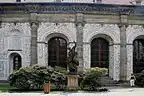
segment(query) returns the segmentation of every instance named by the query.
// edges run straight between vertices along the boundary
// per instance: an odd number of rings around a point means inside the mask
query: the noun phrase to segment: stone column
[[[36,22],[31,22],[31,65],[37,64],[38,59],[37,61],[38,58],[37,57],[37,35],[38,23]]]
[[[77,50],[78,54],[79,66],[78,71],[83,71],[83,62],[84,64],[83,59],[83,33],[84,21],[83,14],[78,13],[77,15],[76,13],[76,22],[77,36]]]
[[[126,40],[126,31],[127,25],[121,24],[119,24],[120,32],[120,80],[124,80],[124,81],[128,79],[126,79],[127,77],[127,52],[126,43],[127,45]]]

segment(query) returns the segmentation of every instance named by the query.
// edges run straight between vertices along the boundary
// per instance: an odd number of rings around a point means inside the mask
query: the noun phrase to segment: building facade
[[[88,68],[93,67],[104,67],[109,69],[109,77],[115,80],[128,80],[131,74],[139,72],[144,69],[144,26],[143,28],[144,20],[143,14],[144,16],[143,6],[121,5],[92,4],[78,3],[20,3],[1,3],[0,12],[0,50],[0,80],[6,80],[10,73],[20,68],[36,64],[47,66],[57,66],[66,67],[65,61],[67,56],[68,51],[67,48],[73,46],[75,40],[77,43],[77,48],[79,64],[78,71],[82,71]]]

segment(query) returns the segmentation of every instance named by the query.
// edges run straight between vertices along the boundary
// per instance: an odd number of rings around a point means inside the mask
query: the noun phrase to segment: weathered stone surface
[[[44,65],[48,65],[48,46],[49,48],[48,43],[48,41],[52,38],[57,36],[58,37],[62,37],[67,40],[68,46],[72,47],[71,46],[71,44],[70,43],[74,41],[76,41],[76,31],[75,24],[73,23],[47,23],[43,22],[39,25],[38,34],[38,64]]]
[[[30,32],[30,28],[29,23],[15,23],[17,24],[11,23],[2,23],[2,28],[0,30],[1,35],[0,36],[0,54],[1,54],[3,58],[0,58],[0,63],[2,67],[3,71],[2,69],[0,73],[1,74],[0,79],[3,80],[7,80],[8,75],[12,72],[12,66],[14,66],[10,64],[10,55],[13,53],[18,53],[22,58],[22,64],[23,68],[25,66],[29,66],[30,62],[30,37],[31,33]]]
[[[143,26],[144,22],[142,14],[143,14],[142,10],[137,9],[134,13],[139,15],[132,15],[134,14],[126,15],[122,15],[120,19],[118,12],[126,13],[133,9],[132,5],[125,7],[121,6],[118,7],[117,5],[112,6],[110,5],[100,6],[97,8],[98,5],[95,6],[95,4],[91,6],[89,4],[76,6],[72,4],[71,8],[65,4],[65,7],[55,6],[51,5],[52,7],[45,5],[39,11],[39,7],[42,4],[34,5],[36,4],[24,5],[24,8],[20,2],[19,6],[14,6],[14,7],[22,10],[14,12],[10,9],[10,14],[5,13],[1,14],[0,19],[0,60],[0,80],[6,80],[8,76],[12,71],[12,66],[10,62],[9,56],[13,53],[19,53],[22,58],[22,67],[31,65],[31,60],[41,65],[48,65],[48,42],[51,38],[56,37],[61,37],[67,40],[68,47],[73,46],[73,41],[78,42],[78,47],[79,57],[81,61],[80,67],[83,69],[89,68],[91,65],[91,41],[95,38],[100,37],[106,39],[109,43],[109,76],[115,80],[120,80],[120,71],[125,73],[125,77],[128,81],[130,75],[133,71],[133,48],[132,44],[135,39],[140,36],[144,36],[144,30]],[[122,32],[117,25],[118,23],[129,23],[128,27],[124,30],[125,34],[121,34]],[[125,55],[125,67],[120,66],[120,57],[124,56]],[[38,11],[41,12],[47,12],[45,13],[34,13]],[[125,46],[124,50],[125,51],[121,50],[123,45]],[[39,26],[35,26],[35,23],[39,23]],[[122,40],[126,44],[120,44]],[[32,59],[32,52],[34,57]],[[125,53],[124,54],[120,56],[121,53]],[[120,70],[124,68],[125,71]],[[26,5],[28,7],[25,9]],[[21,14],[17,13],[21,12]],[[16,4],[11,4],[14,5]],[[42,9],[45,8],[47,9]],[[120,21],[121,18],[121,22]]]
[[[127,47],[126,42],[126,37],[127,39],[126,34],[127,25],[121,24],[119,25],[120,31],[120,42],[121,40],[120,45],[120,79],[125,81],[126,79],[127,81],[127,52],[126,45]]]
[[[67,85],[68,83],[67,88],[69,90],[77,90],[78,88],[78,77],[79,79],[78,75],[68,75],[67,78]]]
[[[83,34],[84,38],[83,40],[84,44],[83,46],[84,50],[83,54],[84,62],[84,68],[87,69],[85,68],[90,68],[91,64],[91,41],[95,38],[101,37],[105,39],[109,42],[110,46],[108,47],[110,48],[109,55],[110,58],[109,63],[109,76],[115,80],[119,81],[119,77],[120,73],[119,74],[120,68],[120,44],[119,46],[120,42],[120,32],[118,26],[114,24],[113,25],[111,24],[102,24],[104,25],[98,24],[86,24],[84,28],[84,36]]]

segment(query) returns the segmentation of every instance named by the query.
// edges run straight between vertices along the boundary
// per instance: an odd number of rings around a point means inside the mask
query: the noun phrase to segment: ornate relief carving
[[[32,28],[38,28],[39,24],[38,22],[30,22],[31,29]]]
[[[0,10],[1,15],[3,13],[23,13],[21,12],[28,13],[40,13],[44,14],[49,13],[73,13],[78,12],[76,13],[80,12],[82,13],[89,12],[93,12],[103,14],[109,13],[110,14],[117,14],[119,13],[124,14],[128,14],[129,12],[140,14],[142,14],[144,11],[142,10],[133,10],[136,9],[130,6],[124,6],[118,5],[120,6],[114,6],[110,5],[108,6],[106,5],[100,6],[96,4],[79,4],[71,3],[67,4],[67,3],[62,4],[48,3],[42,4],[44,3],[31,3],[25,4],[25,3],[23,4],[15,4],[7,5],[9,4],[4,4],[3,7],[0,7],[1,12]],[[141,8],[143,9],[143,7]]]
[[[90,54],[91,56],[90,52],[91,48],[90,50],[90,44],[88,43],[89,44],[84,44],[83,47],[83,53],[84,65],[84,69],[90,68],[91,64],[90,65],[91,60],[90,56],[91,58]]]
[[[69,40],[68,42],[76,41],[76,31],[75,24],[71,23],[58,23],[57,25],[54,23],[43,23],[43,22],[39,25],[38,34],[38,42],[43,42],[47,43],[49,38],[48,37],[50,34],[55,33],[57,34],[58,33],[64,34],[68,39]],[[38,63],[40,64],[45,62],[46,65],[48,60],[47,56],[48,58],[47,49],[47,45],[39,43],[38,44],[38,51],[39,49],[38,54]]]
[[[144,29],[142,25],[130,25],[127,29],[127,43],[132,44],[133,42],[136,38],[137,37],[141,35],[144,35]]]
[[[17,24],[11,23],[2,23],[1,34],[0,36],[2,36],[2,38],[0,38],[0,53],[3,55],[1,56],[0,57],[0,64],[2,64],[1,62],[4,62],[5,65],[3,66],[5,67],[3,71],[3,73],[0,72],[1,77],[0,75],[1,78],[2,75],[1,74],[3,74],[4,72],[4,74],[3,78],[6,79],[7,79],[7,77],[9,74],[9,61],[7,60],[9,60],[8,56],[9,58],[9,52],[7,51],[10,47],[9,46],[10,42],[7,41],[12,41],[12,45],[14,45],[14,47],[19,48],[21,44],[21,48],[19,49],[23,50],[21,52],[23,57],[22,64],[25,64],[22,66],[26,66],[30,64],[30,38],[31,34],[30,29],[30,24],[28,23],[15,23]],[[14,43],[17,42],[22,42],[18,44],[16,44]],[[6,58],[4,59],[1,57],[5,56]],[[17,40],[15,41],[13,43],[13,40]],[[1,68],[0,68],[1,71],[3,69]]]
[[[117,81],[121,78],[119,78],[120,72],[120,45],[113,45],[114,49],[114,57],[112,58],[114,61],[114,69],[113,73],[114,75],[113,76],[114,80],[118,80]]]
[[[4,61],[0,61],[0,78],[3,77],[4,77]]]
[[[66,35],[69,40],[69,42],[76,41],[76,29],[74,24],[72,23],[58,23],[57,27],[55,24],[56,23],[41,23],[41,24],[38,30],[38,41],[43,41],[47,42],[46,39],[46,38],[49,34],[56,33],[61,33],[65,35],[65,37]]]
[[[129,80],[131,75],[133,72],[133,45],[127,45],[127,80]]]
[[[90,42],[93,36],[94,36],[98,34],[104,34],[112,38],[113,42],[116,43],[120,43],[120,37],[119,39],[120,35],[120,32],[118,26],[115,24],[103,24],[103,26],[100,25],[102,24],[86,24],[84,28],[84,33],[83,37],[84,35],[83,39],[84,37],[84,42]]]

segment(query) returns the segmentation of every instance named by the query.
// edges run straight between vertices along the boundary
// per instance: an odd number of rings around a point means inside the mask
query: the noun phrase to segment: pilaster
[[[117,81],[120,80],[120,76],[119,78],[120,74],[120,45],[119,44],[115,44],[111,47],[113,47],[113,56],[112,54],[113,58],[112,57],[113,61],[113,65],[112,63],[113,67],[113,71],[112,73],[113,75],[113,79]],[[110,54],[111,54],[111,53],[110,52]]]
[[[37,64],[38,63],[37,60],[38,62],[37,58],[38,60],[37,53],[37,32],[39,25],[37,21],[37,14],[35,13],[31,13],[30,21],[31,29],[31,65]]]
[[[120,80],[125,80],[123,81],[127,80],[127,51],[126,44],[127,46],[126,39],[126,31],[127,25],[125,24],[119,24],[120,32]]]
[[[133,44],[127,44],[127,80],[129,80],[131,76],[131,75],[133,72]]]
[[[48,66],[48,62],[47,64],[48,60],[47,55],[48,55],[47,50],[47,43],[45,42],[37,42],[37,49],[38,59],[38,63],[39,65]]]
[[[83,55],[83,60],[84,58],[83,63],[84,64],[83,67],[85,69],[92,67],[91,66],[90,61],[91,63],[91,51],[90,53],[91,49],[91,46],[89,42],[84,42],[83,45],[84,43],[83,48],[83,52],[84,50]]]
[[[83,28],[85,24],[83,14],[79,13],[77,14],[76,15],[76,22],[75,22],[77,33],[77,50],[78,54],[79,66],[78,70],[81,71],[83,71],[83,62],[84,64],[83,57]]]

